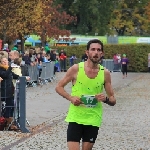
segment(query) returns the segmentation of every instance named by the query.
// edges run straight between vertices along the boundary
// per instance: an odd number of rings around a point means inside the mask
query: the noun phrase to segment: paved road
[[[121,73],[111,73],[112,79],[112,84],[115,90],[115,94],[117,99],[117,104],[115,107],[111,107],[104,104],[104,116],[103,123],[99,131],[98,138],[93,149],[96,150],[106,149],[110,150],[135,150],[133,149],[140,150],[149,150],[150,144],[150,116],[149,118],[150,111],[149,106],[150,108],[150,74],[146,73],[129,73],[128,78],[122,79]],[[67,124],[63,121],[69,106],[69,102],[61,97],[55,93],[54,87],[56,86],[57,80],[53,83],[50,83],[41,87],[31,88],[27,88],[27,118],[31,125],[32,131],[31,129],[32,134],[27,134],[11,132],[0,132],[0,148],[4,147],[2,150],[14,149],[21,150],[25,149],[46,150],[67,150],[66,145],[66,132]],[[65,73],[57,73],[57,79],[60,79]],[[71,84],[66,87],[66,91],[70,92]]]

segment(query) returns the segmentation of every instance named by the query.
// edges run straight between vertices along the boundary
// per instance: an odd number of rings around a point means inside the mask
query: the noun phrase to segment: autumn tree
[[[9,44],[9,40],[8,36],[9,32],[8,32],[10,25],[11,27],[11,23],[10,21],[13,17],[15,10],[21,6],[21,3],[17,0],[1,0],[0,9],[0,39],[2,39],[5,44],[6,40]]]
[[[60,36],[58,35],[65,36],[63,35],[69,36],[70,32],[66,30],[65,29],[65,25],[69,23],[75,19],[75,18],[68,15],[64,12],[60,12],[58,11],[61,6],[59,5],[57,6],[53,5],[53,1],[51,0],[21,0],[23,1],[15,0],[9,0],[6,5],[4,2],[3,6],[5,11],[10,10],[10,12],[4,17],[7,22],[6,38],[14,40],[16,39],[20,39],[21,41],[21,46],[22,52],[24,49],[24,42],[29,35],[34,34],[40,35],[42,41],[46,42],[48,38],[54,37],[55,38]],[[4,22],[3,20],[5,19],[2,19],[2,26],[4,26]]]
[[[42,44],[43,45],[50,39],[48,38],[53,38],[58,39],[60,35],[61,36],[70,36],[71,32],[68,30],[66,30],[66,25],[70,24],[71,22],[75,22],[76,20],[76,18],[72,16],[67,14],[66,12],[61,9],[61,5],[58,5],[54,4],[52,0],[46,1],[48,0],[42,0],[42,4],[41,6],[43,14],[42,12],[41,30],[37,33],[39,34],[41,38]]]
[[[21,0],[23,1],[17,0],[9,0],[3,2],[3,5],[1,5],[3,14],[0,15],[3,16],[0,29],[1,30],[1,34],[4,38],[5,36],[4,42],[6,38],[12,41],[16,39],[20,39],[21,40],[22,50],[24,49],[24,42],[28,35],[32,34],[33,33],[37,30],[40,30],[39,22],[40,22],[42,12],[39,10],[42,10],[38,4],[38,0]]]
[[[147,20],[149,23],[148,30],[147,30],[150,35],[150,1],[147,6],[146,4],[145,10],[146,9]]]
[[[110,27],[109,33],[112,34],[116,34],[120,36],[127,35],[143,35],[147,34],[148,23],[145,12],[145,7],[143,7],[147,4],[148,0],[138,1],[140,0],[129,0],[131,1],[125,0],[120,0],[122,1],[118,1],[116,6],[114,9],[114,10],[111,15],[111,19],[109,23],[109,29]]]

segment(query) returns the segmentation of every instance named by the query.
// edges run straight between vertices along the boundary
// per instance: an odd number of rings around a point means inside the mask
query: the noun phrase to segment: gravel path
[[[150,150],[150,116],[149,118],[150,110],[150,78],[150,74],[146,73],[140,74],[138,75],[132,74],[129,79],[121,79],[121,75],[118,73],[112,75],[112,81],[115,88],[115,95],[117,100],[117,104],[113,107],[103,104],[104,108],[103,123],[99,131],[99,135],[95,144],[93,150]],[[32,128],[31,133],[26,134],[13,132],[0,132],[0,149],[3,150],[10,150],[8,149],[15,150],[67,150],[66,137],[67,123],[64,122],[64,118],[66,114],[66,107],[62,113],[59,112],[54,116],[50,118],[42,124]],[[70,85],[68,87],[70,90]],[[121,86],[123,88],[118,88]]]

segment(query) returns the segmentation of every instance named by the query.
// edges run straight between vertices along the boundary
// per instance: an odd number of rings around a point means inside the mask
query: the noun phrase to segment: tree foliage
[[[131,1],[125,0],[121,0],[123,1],[118,1],[116,6],[114,10],[111,15],[111,19],[109,23],[110,33],[117,33],[117,35],[122,35],[120,36],[127,35],[143,35],[148,34],[148,32],[147,30],[149,22],[148,23],[145,11],[145,7],[143,7],[147,4],[148,0],[138,1],[140,0],[129,0]]]
[[[65,29],[65,25],[71,23],[69,22],[75,21],[75,17],[73,17],[69,15],[64,11],[63,12],[59,11],[58,11],[61,7],[60,5],[56,6],[53,4],[53,0],[9,0],[7,1],[3,0],[3,2],[0,8],[1,13],[0,14],[0,28],[1,38],[6,41],[6,39],[10,39],[13,40],[17,38],[24,42],[24,41],[29,35],[34,34],[41,35],[41,41],[42,39],[45,43],[48,37],[49,38],[55,37],[53,38],[59,37],[59,35],[64,36],[69,36],[70,32],[66,30]],[[23,42],[22,44],[23,47]]]
[[[70,29],[73,33],[84,34],[93,34],[98,33],[98,35],[104,35],[107,33],[111,34],[124,35],[149,35],[150,31],[150,4],[149,0],[111,0],[113,1],[107,0],[66,0],[48,0],[1,0],[0,11],[0,38],[4,41],[12,41],[17,38],[23,41],[25,40],[27,36],[33,34],[40,35],[43,44],[47,42],[51,38],[57,38],[61,35],[62,36],[68,36],[71,34]]]
[[[72,31],[73,33],[86,34],[86,33],[94,35],[96,33],[100,34],[98,35],[102,35],[106,34],[107,30],[108,30],[107,25],[110,18],[110,14],[112,10],[112,5],[113,1],[107,0],[68,0],[66,4],[66,2],[65,0],[61,0],[62,6],[63,9],[67,10],[68,13],[72,15],[76,15],[77,17],[77,22],[76,24],[72,24]],[[58,4],[60,1],[60,0],[56,0]]]
[[[147,20],[149,23],[148,28],[147,29],[150,34],[150,2],[146,5],[145,9],[146,9]]]
[[[66,30],[66,25],[70,24],[71,22],[75,22],[76,20],[76,18],[68,14],[64,11],[62,11],[60,3],[59,5],[55,5],[52,0],[46,1],[48,0],[42,0],[42,6],[41,4],[42,12],[42,20],[40,24],[41,25],[41,29],[38,33],[41,37],[42,41],[47,41],[48,37],[55,37],[53,38],[58,39],[59,36],[70,36],[71,32],[68,30]]]

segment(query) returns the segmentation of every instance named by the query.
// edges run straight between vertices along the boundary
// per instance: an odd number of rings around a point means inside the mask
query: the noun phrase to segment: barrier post
[[[23,133],[29,133],[30,132],[26,127],[26,77],[22,76],[24,77],[20,77],[19,89],[19,93],[20,107],[20,116],[19,120],[20,128]]]

